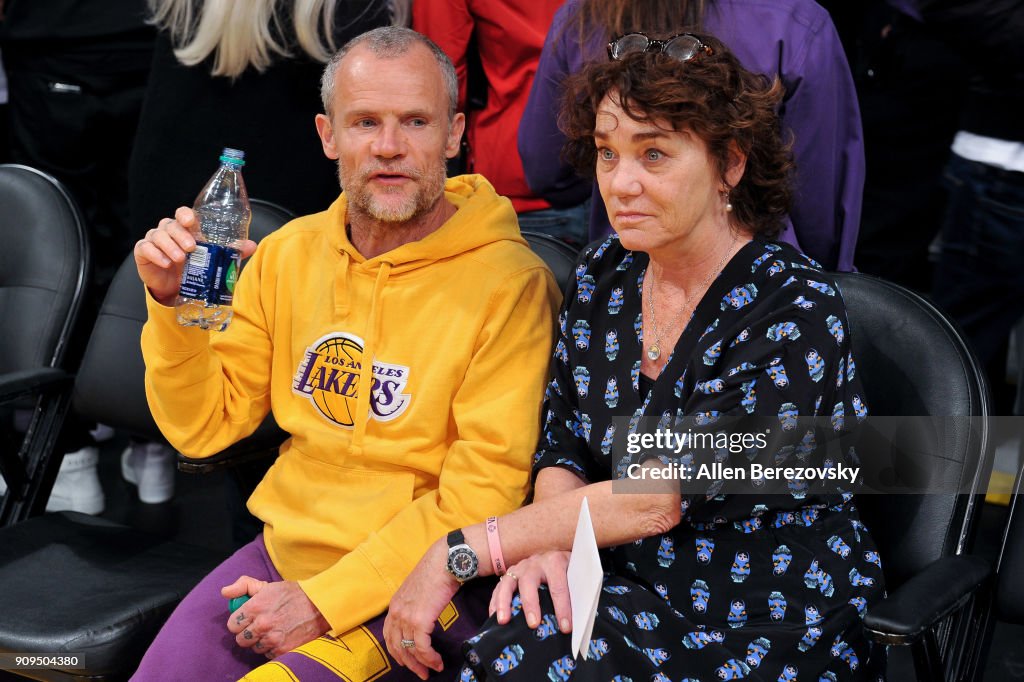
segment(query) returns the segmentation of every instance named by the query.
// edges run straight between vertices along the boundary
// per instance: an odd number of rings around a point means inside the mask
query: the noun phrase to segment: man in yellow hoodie
[[[338,160],[342,195],[324,212],[297,219],[256,245],[249,241],[241,252],[254,255],[235,289],[234,321],[221,335],[177,326],[173,306],[183,263],[194,246],[194,212],[181,207],[135,246],[135,260],[148,292],[149,318],[142,336],[149,404],[163,432],[175,447],[193,458],[213,454],[252,432],[270,410],[291,437],[247,505],[265,524],[263,533],[203,580],[174,612],[144,658],[134,679],[401,679],[412,674],[388,657],[380,633],[388,601],[429,545],[449,531],[517,508],[526,496],[558,295],[553,279],[519,234],[514,208],[479,175],[445,179],[445,159],[456,155],[465,118],[455,111],[457,84],[451,63],[433,43],[411,30],[391,27],[365,33],[341,49],[325,68],[322,91],[326,113],[315,118],[326,156]],[[439,621],[436,631],[452,657],[485,614],[489,590],[462,590]],[[250,600],[229,615],[226,598],[251,595]]]

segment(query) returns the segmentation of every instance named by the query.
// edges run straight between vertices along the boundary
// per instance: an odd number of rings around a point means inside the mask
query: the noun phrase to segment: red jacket
[[[469,151],[467,172],[482,174],[493,184],[498,193],[510,198],[517,212],[549,208],[548,203],[532,194],[526,182],[517,147],[517,130],[524,110],[547,31],[562,0],[414,0],[413,5],[413,27],[438,44],[455,63],[460,85],[459,110],[465,111],[467,47],[472,33],[476,29],[476,41],[488,83],[486,108],[468,112],[467,134]]]

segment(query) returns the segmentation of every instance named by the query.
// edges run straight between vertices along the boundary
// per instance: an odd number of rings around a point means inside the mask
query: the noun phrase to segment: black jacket
[[[1024,142],[1024,0],[918,0],[923,20],[940,30],[951,48],[960,52],[972,71],[968,94],[962,110],[961,129],[977,134],[1007,140]]]

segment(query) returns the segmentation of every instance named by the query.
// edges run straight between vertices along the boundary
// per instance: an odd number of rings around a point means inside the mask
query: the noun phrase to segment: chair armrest
[[[948,556],[937,560],[892,592],[882,601],[869,607],[863,622],[865,630],[876,641],[887,644],[906,644],[914,641],[944,618],[963,605],[993,573],[990,562],[980,557],[971,555]]]
[[[275,453],[280,446],[290,435],[280,428],[272,416],[268,416],[258,428],[249,436],[226,449],[212,456],[200,458],[191,458],[180,454],[178,460],[178,469],[186,473],[206,473],[262,457],[271,452]]]
[[[31,396],[45,390],[51,390],[65,386],[71,383],[74,376],[58,368],[43,367],[41,368],[11,372],[0,375],[0,402],[5,402],[26,396]]]

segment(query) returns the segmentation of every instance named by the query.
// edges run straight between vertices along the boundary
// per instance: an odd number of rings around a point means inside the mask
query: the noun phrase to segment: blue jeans
[[[940,256],[933,285],[933,300],[960,324],[983,366],[989,370],[990,379],[1002,382],[999,374],[1005,362],[1006,344],[1011,330],[1024,315],[1024,173],[1008,171],[965,159],[953,154],[944,174],[944,181],[949,191],[949,201],[942,231]]]
[[[517,213],[521,231],[544,233],[563,240],[575,247],[580,248],[589,241],[587,236],[590,211],[590,199],[572,208],[562,209],[551,208],[534,211]]]

